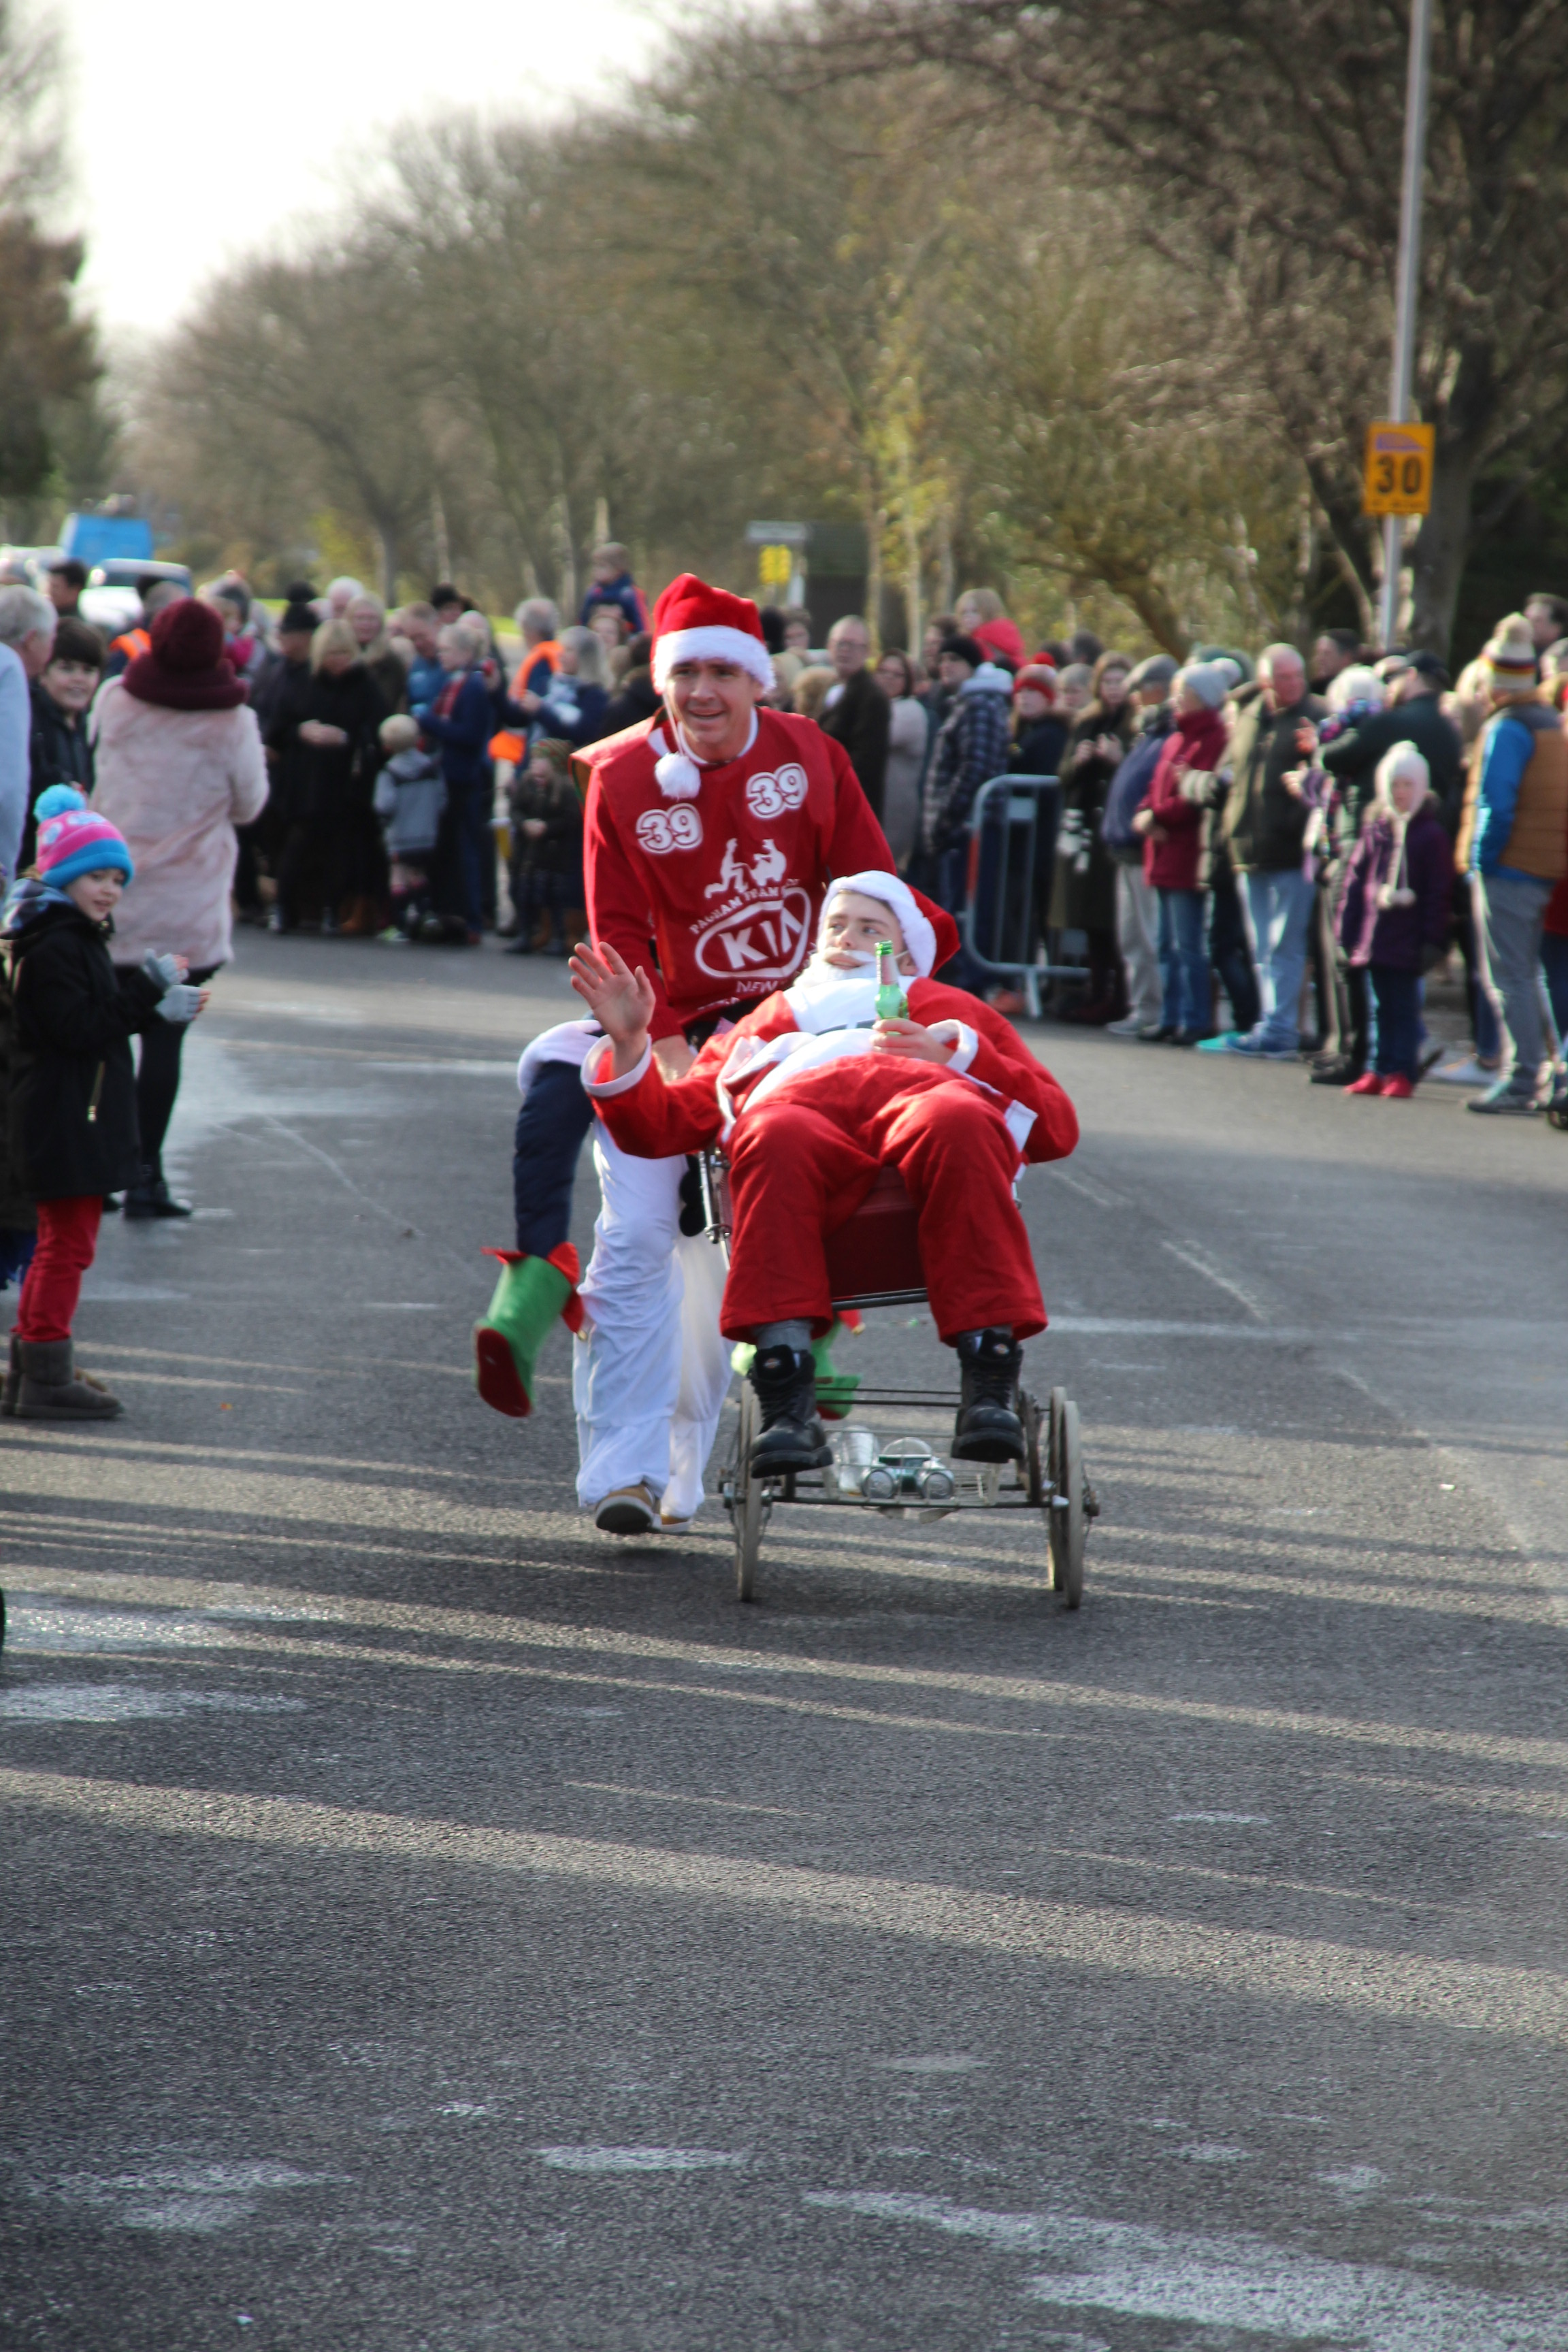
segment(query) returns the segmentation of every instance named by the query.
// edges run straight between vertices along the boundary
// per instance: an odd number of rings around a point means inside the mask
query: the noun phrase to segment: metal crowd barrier
[[[1016,985],[1025,996],[1030,1018],[1040,1016],[1040,984],[1053,980],[1083,981],[1087,976],[1081,965],[1055,965],[1038,961],[1043,905],[1048,906],[1062,809],[1062,785],[1057,777],[1012,775],[995,777],[980,786],[972,807],[966,900],[960,926],[966,949],[984,976]]]

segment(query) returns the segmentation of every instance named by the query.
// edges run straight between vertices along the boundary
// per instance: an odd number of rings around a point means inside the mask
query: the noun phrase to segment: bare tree
[[[938,63],[962,79],[985,113],[1037,121],[1075,171],[1138,200],[1144,235],[1225,298],[1233,367],[1271,398],[1342,557],[1365,593],[1373,580],[1374,541],[1359,511],[1359,460],[1364,426],[1385,404],[1408,15],[1391,0],[1064,0],[1046,10],[1026,0],[828,0],[803,43],[792,30],[774,67],[794,89],[879,68]],[[1417,385],[1419,412],[1436,427],[1435,504],[1413,547],[1415,637],[1446,646],[1467,551],[1512,494],[1568,451],[1568,247],[1559,232],[1568,148],[1568,0],[1436,0]]]

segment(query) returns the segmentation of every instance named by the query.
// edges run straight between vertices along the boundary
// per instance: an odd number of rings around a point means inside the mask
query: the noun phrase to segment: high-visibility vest
[[[142,655],[151,651],[151,634],[144,628],[138,627],[122,634],[112,642],[109,650],[112,653],[124,649],[128,664]]]

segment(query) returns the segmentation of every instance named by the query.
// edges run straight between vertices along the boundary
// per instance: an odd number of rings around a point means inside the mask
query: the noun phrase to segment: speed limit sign
[[[1380,422],[1368,426],[1363,475],[1363,512],[1370,516],[1426,515],[1430,509],[1434,457],[1434,426],[1416,423]]]

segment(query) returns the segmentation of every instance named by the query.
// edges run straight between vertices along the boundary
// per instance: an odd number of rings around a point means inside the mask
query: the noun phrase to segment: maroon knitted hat
[[[186,596],[168,605],[155,616],[151,628],[151,651],[135,658],[125,673],[125,688],[136,698],[165,708],[190,710],[236,708],[246,699],[246,688],[224,655],[225,633],[218,614],[195,598]]]

